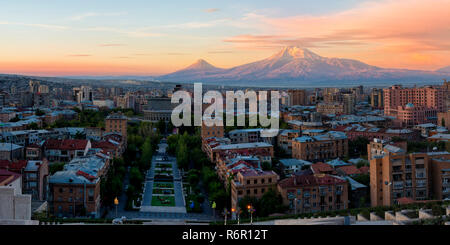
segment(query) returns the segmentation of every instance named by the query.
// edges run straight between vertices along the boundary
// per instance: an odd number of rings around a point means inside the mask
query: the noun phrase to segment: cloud
[[[105,17],[118,16],[122,16],[128,14],[125,12],[121,12],[107,13],[91,12],[87,12],[89,13],[85,13],[73,16],[69,18],[70,20],[74,21],[78,21],[91,17]]]
[[[0,25],[14,25],[19,26],[36,27],[45,29],[62,30],[68,29],[68,27],[66,26],[56,25],[48,24],[30,23],[12,22],[0,21]]]
[[[215,8],[211,8],[203,10],[204,12],[209,13],[217,12],[221,9]]]
[[[302,43],[307,46],[314,45],[360,45],[367,44],[407,46],[415,46],[418,50],[443,49],[448,49],[448,40],[450,40],[450,16],[447,11],[450,7],[450,0],[437,0],[432,3],[427,1],[413,0],[396,1],[385,0],[378,2],[369,2],[349,10],[329,15],[313,16],[295,16],[280,18],[276,18],[250,13],[246,14],[243,18],[256,20],[266,26],[265,31],[266,35],[241,35],[228,38],[224,40],[226,42],[256,44],[266,43],[271,44],[278,43],[282,45],[286,43]]]
[[[164,36],[164,34],[152,32],[149,32],[142,29],[134,30],[128,30],[115,28],[109,27],[92,27],[88,28],[83,28],[78,30],[85,31],[104,32],[109,32],[114,33],[121,34],[132,37],[159,37]]]

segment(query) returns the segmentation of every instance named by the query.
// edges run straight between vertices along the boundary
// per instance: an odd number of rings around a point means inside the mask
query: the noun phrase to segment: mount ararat
[[[450,75],[450,67],[443,68],[435,71],[431,71],[400,69],[392,69],[382,68],[366,64],[357,60],[338,58],[331,58],[323,57],[305,48],[294,46],[285,47],[279,52],[265,59],[227,69],[219,68],[212,65],[202,59],[183,69],[163,76],[155,77],[158,81],[177,82],[200,82],[217,85],[222,84],[237,86],[279,86],[298,87],[315,85],[316,86],[327,86],[331,85],[350,86],[357,84],[365,84],[380,85],[396,83],[428,83],[439,82]]]

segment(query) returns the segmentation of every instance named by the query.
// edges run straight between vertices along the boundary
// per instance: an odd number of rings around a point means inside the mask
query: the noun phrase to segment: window
[[[257,194],[258,193],[256,188],[255,190],[254,188],[254,194]]]
[[[63,193],[64,189],[63,188],[59,188],[59,192],[62,193]]]
[[[249,195],[250,194],[250,190],[248,190],[245,192]]]
[[[254,182],[254,184],[257,184],[257,179],[255,179]]]

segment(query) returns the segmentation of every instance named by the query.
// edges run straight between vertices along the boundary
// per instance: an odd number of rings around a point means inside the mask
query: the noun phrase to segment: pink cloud
[[[251,18],[267,27],[257,35],[250,34],[231,37],[223,41],[233,43],[237,48],[274,47],[289,45],[301,45],[307,47],[334,49],[333,54],[340,54],[339,49],[346,49],[351,46],[362,51],[358,54],[365,53],[380,54],[375,52],[384,52],[385,56],[400,54],[411,57],[412,53],[443,52],[450,52],[450,16],[449,12],[450,6],[450,0],[436,0],[432,1],[420,0],[404,0],[400,1],[384,0],[384,1],[364,3],[352,9],[332,14],[319,16],[295,16],[280,18],[259,15]],[[406,66],[408,62],[414,65],[417,59],[404,60]],[[446,62],[450,65],[450,58],[446,58],[441,62]],[[428,61],[427,66],[432,66]],[[413,57],[421,57],[419,54]],[[365,60],[371,60],[368,56]]]

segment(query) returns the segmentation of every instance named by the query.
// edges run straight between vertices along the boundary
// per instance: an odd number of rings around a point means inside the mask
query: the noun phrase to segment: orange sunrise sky
[[[137,0],[123,1],[32,1],[22,1],[0,2],[0,73],[54,76],[83,75],[160,75],[181,69],[201,58],[218,67],[228,68],[266,58],[288,45],[303,46],[322,56],[356,59],[371,65],[388,68],[401,68],[427,70],[434,70],[450,65],[450,0],[400,0],[358,1],[354,0],[326,1],[287,0],[269,1],[169,1],[162,2]]]

